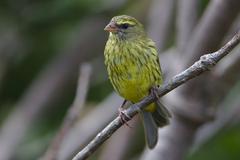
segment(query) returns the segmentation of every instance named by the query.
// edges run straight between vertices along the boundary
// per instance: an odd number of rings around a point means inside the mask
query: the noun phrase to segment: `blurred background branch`
[[[58,159],[62,160],[67,159],[71,159],[73,155],[91,139],[98,131],[102,129],[102,127],[111,121],[113,117],[117,114],[117,107],[114,107],[120,105],[123,99],[119,97],[115,94],[110,94],[104,101],[99,104],[91,111],[78,122],[70,132],[65,139],[61,148],[61,151],[59,152]],[[79,138],[79,135],[81,135],[81,138]],[[98,116],[100,115],[105,115],[103,116]]]
[[[185,54],[181,52],[185,51],[184,50],[184,47],[187,47],[186,43],[188,43],[189,39],[191,36],[191,34],[196,25],[198,21],[199,3],[201,1],[183,0],[179,0],[177,4],[178,4],[177,9],[177,28],[177,41],[176,39],[177,47],[178,49],[181,54]]]
[[[94,36],[88,35],[90,30],[92,35],[103,34],[97,26],[104,26],[104,22],[101,17],[100,19],[94,18],[87,20],[84,24],[86,25],[79,27],[80,31],[76,31],[73,37],[72,42],[69,42],[69,46],[56,58],[41,72],[22,97],[17,103],[15,109],[8,118],[4,122],[0,132],[0,149],[5,152],[0,153],[0,159],[7,159],[11,156],[23,137],[32,124],[40,118],[42,113],[47,107],[54,106],[61,98],[69,86],[68,83],[72,83],[77,75],[77,70],[79,63],[89,60],[95,56],[93,50],[97,49],[97,46],[102,49],[104,45],[103,35],[98,37],[100,38],[98,42]],[[96,48],[88,47],[88,41],[93,41],[86,38],[94,39],[94,42],[98,43],[98,46],[93,44]]]
[[[75,124],[67,132],[56,158],[62,160],[69,159],[86,144],[115,116],[122,99],[112,92],[112,88],[107,78],[106,70],[104,66],[103,51],[107,36],[103,29],[112,16],[123,14],[132,15],[143,23],[149,35],[156,43],[159,50],[160,59],[165,81],[185,69],[203,54],[212,52],[227,42],[240,28],[240,0],[198,0],[120,0],[116,1],[106,0],[57,1],[53,0],[43,1],[25,1],[3,0],[0,3],[0,151],[0,160],[30,160],[39,158],[44,154],[56,135],[69,108],[73,103],[78,82],[79,66],[85,62],[89,62],[93,69],[85,99],[84,105]],[[165,144],[157,146],[155,150],[149,152],[145,147],[143,130],[136,116],[132,129],[122,128],[98,151],[90,159],[96,160],[101,159],[112,159],[111,153],[116,153],[116,159],[146,159],[155,155],[163,154],[170,158],[176,155],[181,155],[178,159],[196,160],[207,159],[229,159],[236,160],[240,159],[239,153],[240,143],[238,136],[240,131],[239,125],[240,120],[237,116],[239,105],[239,86],[240,80],[239,71],[240,67],[239,44],[229,56],[225,58],[210,72],[164,96],[162,101],[176,114],[170,126],[159,130],[159,140]],[[169,140],[165,139],[172,132],[180,133]],[[166,152],[172,152],[170,157]],[[88,78],[84,76],[84,81]],[[177,149],[179,146],[182,150]]]
[[[149,35],[155,42],[158,47],[158,49],[160,52],[165,49],[169,40],[171,32],[171,30],[173,27],[173,12],[175,8],[175,0],[153,0],[153,1],[150,7],[151,7],[150,12],[149,10],[148,27],[148,31]]]
[[[82,110],[86,99],[86,95],[88,90],[88,87],[90,79],[91,71],[92,69],[90,64],[84,63],[81,66],[77,89],[76,96],[72,105],[69,109],[65,117],[60,129],[57,133],[51,144],[47,150],[43,158],[41,159],[46,160],[55,160],[56,158],[63,140],[66,135],[71,129],[72,125],[76,122]]]

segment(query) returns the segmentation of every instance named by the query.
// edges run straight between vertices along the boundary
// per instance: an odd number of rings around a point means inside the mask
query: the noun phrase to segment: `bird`
[[[155,44],[147,35],[143,26],[138,20],[131,16],[125,15],[120,15],[112,18],[103,30],[109,32],[109,36],[104,49],[104,60],[110,81],[114,89],[119,95],[125,99],[120,108],[124,106],[125,102],[129,101],[133,103],[137,103],[150,94],[158,95],[156,92],[158,87],[162,84],[163,80],[158,54]],[[171,114],[167,108],[162,104],[159,99],[156,102],[152,103],[139,111],[142,119],[145,133],[145,137],[148,147],[151,149],[155,147],[158,141],[158,128],[168,125]]]

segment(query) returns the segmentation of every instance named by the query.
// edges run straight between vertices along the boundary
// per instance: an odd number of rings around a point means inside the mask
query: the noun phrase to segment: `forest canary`
[[[109,78],[116,92],[126,100],[130,101],[133,103],[139,102],[146,96],[154,91],[154,87],[159,86],[162,82],[162,75],[158,56],[155,44],[152,40],[148,38],[142,25],[139,21],[134,18],[130,16],[124,15],[120,15],[112,18],[108,25],[106,26],[104,30],[109,31],[109,38],[106,44],[104,54],[105,59],[105,63],[108,72]],[[153,103],[148,106],[140,111],[141,116],[143,120],[144,127],[146,140],[149,148],[154,148],[157,143],[158,139],[158,127],[162,127],[168,124],[171,116],[168,110],[158,101],[155,103]]]

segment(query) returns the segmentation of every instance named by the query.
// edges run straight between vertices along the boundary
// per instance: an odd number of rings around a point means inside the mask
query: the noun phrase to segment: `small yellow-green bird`
[[[135,103],[140,101],[149,94],[154,92],[157,86],[162,85],[162,75],[157,51],[154,42],[150,39],[148,37],[141,23],[133,17],[125,15],[121,15],[112,18],[110,22],[105,28],[104,30],[109,31],[109,38],[106,44],[104,54],[105,59],[105,63],[108,72],[109,78],[113,86],[117,93],[125,99],[124,104],[127,100]],[[171,116],[168,110],[158,101],[155,103],[153,103],[148,106],[140,111],[141,116],[143,120],[144,127],[146,140],[149,148],[154,148],[157,143],[158,139],[158,127],[162,127],[168,124]]]

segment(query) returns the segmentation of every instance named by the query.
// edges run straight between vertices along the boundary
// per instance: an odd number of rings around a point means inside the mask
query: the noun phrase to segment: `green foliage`
[[[100,84],[96,85],[95,85],[91,87],[90,86],[88,100],[93,101],[99,101],[103,99],[108,95],[113,91],[113,89],[109,81],[106,81]]]
[[[4,0],[0,2],[0,21],[5,23],[0,24],[0,29],[4,31],[6,29],[10,27],[15,28],[25,42],[24,46],[24,50],[14,54],[15,57],[19,56],[21,57],[19,62],[10,66],[3,82],[3,87],[0,91],[0,95],[1,103],[4,103],[8,101],[16,101],[26,89],[32,81],[52,58],[64,47],[62,47],[68,40],[68,36],[79,24],[84,16],[91,14],[97,8],[101,8],[101,1],[97,0],[74,0],[70,1],[66,0],[34,1],[13,1]]]
[[[206,144],[198,151],[192,155],[187,158],[187,160],[200,160],[207,159],[211,160],[212,159],[224,160],[228,159],[235,160],[239,160],[240,158],[239,152],[240,144],[239,133],[240,135],[240,126],[238,123],[238,125],[232,128],[230,128],[218,134],[210,141]]]

